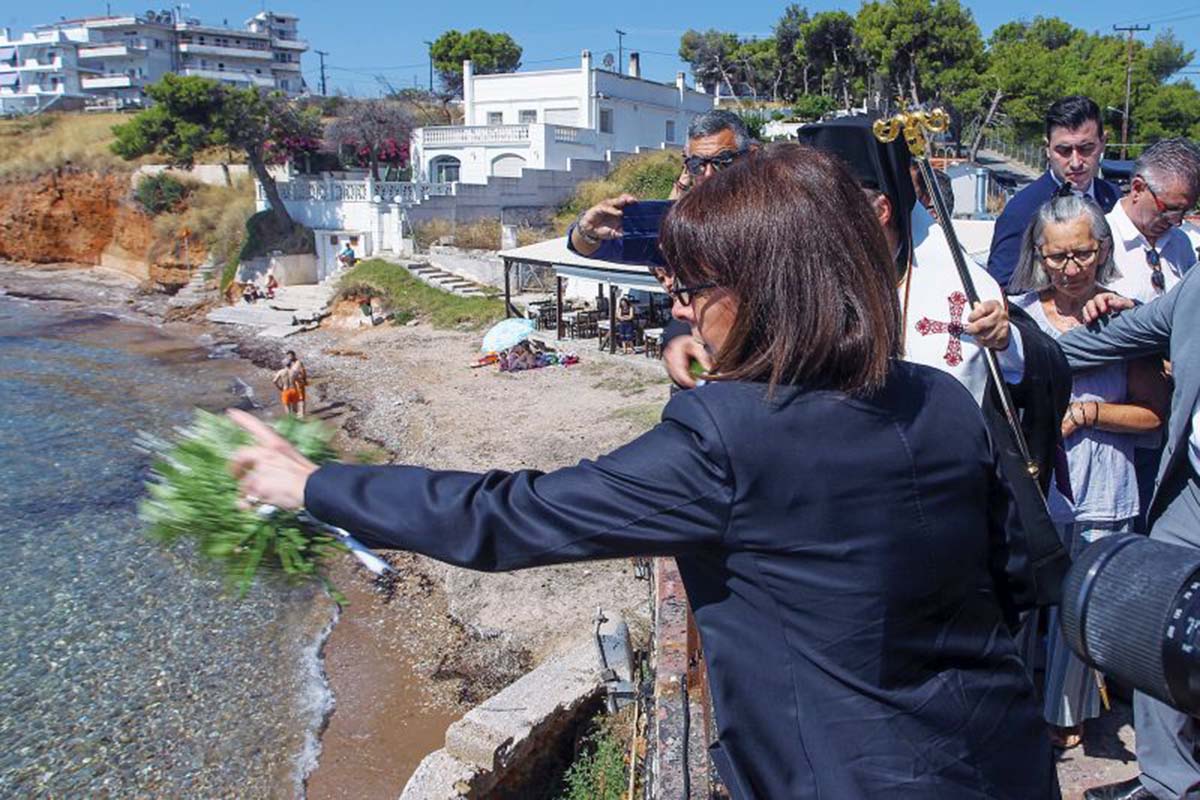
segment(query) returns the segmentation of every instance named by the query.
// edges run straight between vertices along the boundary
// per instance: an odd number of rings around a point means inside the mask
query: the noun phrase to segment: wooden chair
[[[660,358],[662,347],[664,328],[647,328],[643,330],[644,348],[644,355],[648,358]]]
[[[589,338],[594,338],[599,336],[599,312],[595,311],[579,311],[570,326],[569,336],[576,339]]]
[[[556,307],[552,302],[541,307],[538,313],[537,326],[537,330],[546,330],[555,329],[557,325]]]

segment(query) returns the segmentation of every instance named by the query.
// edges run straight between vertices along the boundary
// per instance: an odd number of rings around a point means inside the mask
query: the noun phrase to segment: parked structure
[[[694,117],[713,107],[713,97],[686,87],[684,73],[678,73],[674,85],[642,79],[638,53],[630,53],[627,75],[593,67],[591,53],[584,50],[579,68],[486,75],[475,75],[470,60],[463,63],[465,125],[423,127],[413,132],[411,151],[415,179],[437,183],[487,184],[489,177],[519,177],[523,169],[569,170],[572,159],[605,161],[611,154],[683,146],[688,125]]]
[[[136,16],[109,16],[60,21],[15,35],[8,28],[0,28],[0,114],[29,113],[53,106],[66,108],[100,104],[118,108],[144,105],[144,88],[169,72],[206,77],[234,85],[277,89],[294,96],[306,89],[301,73],[301,56],[309,47],[297,34],[298,16],[264,11],[247,20],[243,29],[201,24],[198,19],[180,17],[176,11],[150,12]]]

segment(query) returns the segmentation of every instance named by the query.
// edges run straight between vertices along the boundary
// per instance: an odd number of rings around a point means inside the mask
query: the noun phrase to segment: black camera
[[[1200,717],[1200,550],[1164,543],[1131,533],[1106,537],[1085,549],[1073,564],[1062,587],[1061,621],[1067,643],[1086,663],[1185,713]]]

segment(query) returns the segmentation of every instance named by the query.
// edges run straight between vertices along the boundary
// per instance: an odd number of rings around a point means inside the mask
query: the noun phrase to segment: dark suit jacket
[[[1019,254],[1020,244],[1026,228],[1039,207],[1057,191],[1059,185],[1048,170],[1040,178],[1024,188],[1009,200],[995,226],[988,262],[988,271],[1002,287],[1006,287],[1015,269]],[[1093,192],[1096,200],[1107,214],[1121,196],[1119,187],[1097,176]]]
[[[1057,796],[1050,748],[1028,678],[1002,620],[994,583],[1005,557],[1002,526],[1007,496],[981,414],[970,394],[947,374],[898,362],[884,390],[865,398],[781,386],[770,400],[761,384],[714,383],[672,398],[658,427],[609,455],[553,472],[437,472],[415,467],[322,466],[307,482],[305,505],[318,518],[350,530],[370,546],[405,548],[473,569],[494,570],[640,554],[676,557],[704,644],[720,741],[712,755],[734,798],[1036,800]]]

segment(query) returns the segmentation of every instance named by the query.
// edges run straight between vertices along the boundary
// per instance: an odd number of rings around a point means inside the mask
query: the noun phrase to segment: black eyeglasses
[[[702,283],[691,287],[679,285],[678,284],[667,290],[667,293],[682,306],[686,307],[690,305],[695,296],[713,288],[717,288],[718,284],[709,282],[710,283]]]
[[[1085,269],[1094,264],[1099,253],[1099,248],[1095,248],[1077,251],[1068,251],[1053,253],[1041,252],[1041,259],[1044,265],[1052,270],[1059,271],[1065,270],[1068,262],[1072,262],[1080,269]]]
[[[712,166],[715,171],[720,171],[730,166],[745,151],[729,150],[724,150],[711,156],[688,156],[684,158],[684,164],[690,175],[695,176],[703,174],[708,166]]]
[[[1165,291],[1165,277],[1161,267],[1161,258],[1159,252],[1154,248],[1145,249],[1145,256],[1147,264],[1152,269],[1151,278],[1151,282],[1152,286],[1157,292],[1161,293]]]

